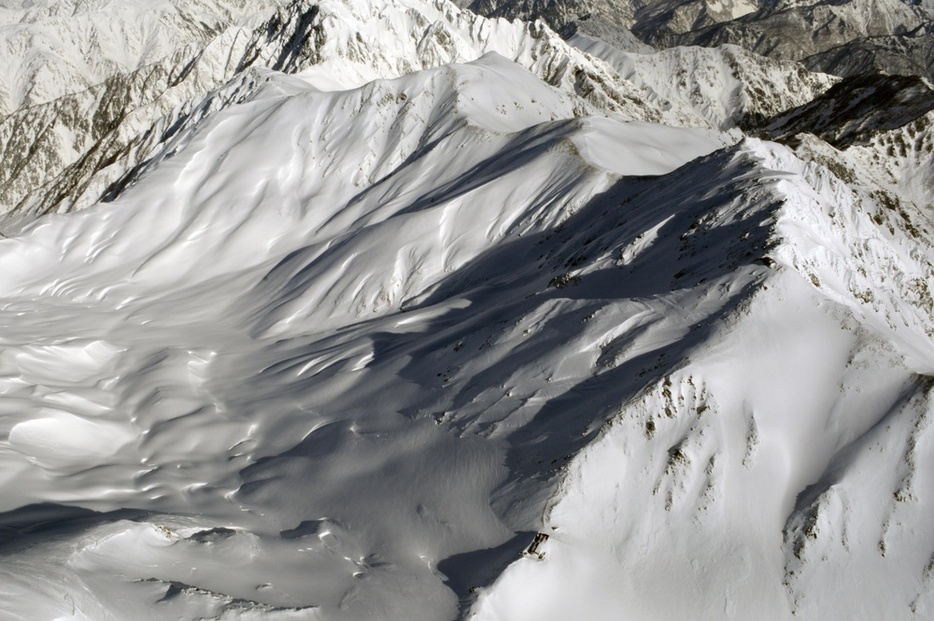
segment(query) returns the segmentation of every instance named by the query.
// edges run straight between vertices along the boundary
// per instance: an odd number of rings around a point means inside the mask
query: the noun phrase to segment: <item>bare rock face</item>
[[[854,144],[866,144],[876,135],[903,127],[919,120],[934,108],[934,92],[921,78],[909,76],[887,76],[875,74],[849,78],[837,83],[826,92],[801,107],[786,111],[774,118],[759,121],[762,134],[772,140],[786,140],[794,135],[806,132],[813,134],[837,148],[845,148]]]

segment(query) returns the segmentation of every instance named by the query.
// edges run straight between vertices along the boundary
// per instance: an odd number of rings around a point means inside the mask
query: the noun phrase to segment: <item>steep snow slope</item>
[[[861,78],[847,78],[809,103],[771,118],[748,123],[747,129],[793,146],[799,157],[827,166],[852,187],[865,187],[882,204],[896,213],[904,210],[899,203],[911,203],[925,211],[930,209],[934,182],[934,110],[934,94],[920,78],[893,76],[868,76]]]
[[[479,601],[476,619],[760,618],[765,619],[822,618],[829,616],[924,618],[931,614],[930,560],[934,551],[934,531],[926,517],[934,490],[923,469],[930,459],[930,374],[934,364],[931,329],[929,230],[919,247],[903,228],[893,235],[873,223],[861,200],[825,169],[802,163],[782,149],[748,142],[743,148],[688,165],[671,175],[663,190],[653,183],[634,199],[677,210],[685,193],[698,186],[702,196],[718,196],[716,208],[699,210],[697,225],[681,237],[689,240],[727,222],[755,240],[767,227],[774,272],[764,279],[750,265],[730,274],[719,288],[751,281],[760,284],[720,321],[695,323],[691,333],[675,342],[676,359],[662,366],[663,376],[633,394],[624,392],[608,427],[572,461],[545,516],[542,560],[530,556],[515,563]],[[887,291],[914,282],[923,292]],[[660,254],[674,254],[675,237]],[[722,241],[736,252],[735,238]]]
[[[577,102],[495,55],[471,65],[452,66],[346,92],[320,93],[293,80],[273,77],[251,100],[216,114],[184,139],[188,145],[153,168],[117,201],[70,216],[40,221],[27,235],[3,242],[4,394],[2,457],[4,521],[12,532],[0,587],[14,617],[139,618],[266,615],[270,618],[449,618],[457,612],[457,597],[506,563],[536,525],[551,481],[537,461],[559,459],[593,436],[601,421],[596,410],[585,419],[553,413],[555,400],[586,376],[600,352],[595,342],[610,324],[579,321],[600,306],[565,294],[578,277],[567,273],[584,249],[599,244],[609,270],[617,256],[594,211],[613,206],[591,200],[622,173],[659,174],[724,144],[714,133],[573,117]],[[106,512],[98,516],[73,512],[72,505]],[[43,533],[35,524],[67,520]]]
[[[927,114],[899,128],[875,134],[864,144],[853,145],[842,152],[833,150],[832,155],[845,161],[849,180],[866,176],[878,179],[881,186],[887,188],[898,197],[930,210],[934,193],[934,119],[934,111]]]

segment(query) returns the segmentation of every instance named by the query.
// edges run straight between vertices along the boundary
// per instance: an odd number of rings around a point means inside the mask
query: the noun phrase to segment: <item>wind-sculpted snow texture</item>
[[[58,98],[14,111],[3,120],[5,153],[35,152],[0,168],[4,179],[20,178],[0,246],[0,618],[15,620],[445,620],[930,618],[934,611],[934,546],[931,402],[934,371],[934,229],[925,192],[931,181],[925,85],[911,82],[917,97],[887,116],[844,101],[842,94],[864,87],[731,47],[632,53],[578,32],[568,44],[543,24],[482,18],[443,1],[333,2],[197,7],[210,36],[178,34],[178,46],[104,71],[97,85],[62,85]],[[10,20],[34,25],[76,4],[3,5]],[[107,3],[147,15],[177,14],[183,4]],[[844,114],[821,118],[820,102]],[[104,131],[86,119],[109,114]]]

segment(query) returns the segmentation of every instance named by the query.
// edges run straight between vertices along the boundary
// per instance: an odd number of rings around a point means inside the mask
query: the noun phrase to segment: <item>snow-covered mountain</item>
[[[813,70],[833,71],[842,75],[853,75],[873,70],[884,73],[907,73],[923,75],[929,80],[934,79],[934,15],[931,8],[898,0],[851,0],[846,2],[780,3],[732,20],[686,29],[659,28],[657,24],[650,22],[637,31],[655,45],[714,45],[733,43],[755,52],[781,59],[799,60]]]
[[[630,51],[643,51],[647,45],[657,47],[738,45],[750,51],[777,59],[800,61],[811,70],[847,76],[875,73],[923,76],[931,82],[934,77],[934,4],[926,0],[910,2],[902,0],[821,0],[817,1],[687,0],[552,0],[548,2],[501,0],[475,0],[465,5],[484,15],[529,19],[542,18],[567,37],[577,34],[595,38]]]
[[[29,90],[29,76],[9,90],[13,109],[0,122],[6,238],[0,245],[0,616],[13,620],[378,619],[445,620],[930,618],[934,606],[932,379],[934,364],[931,90],[922,78],[833,77],[734,47],[649,49],[628,37],[625,24],[556,34],[544,23],[483,17],[443,0],[338,0],[255,3],[48,2],[3,4],[7,36],[21,68],[40,56],[53,82]],[[86,35],[92,44],[78,60],[71,47]],[[542,7],[504,4],[519,13]]]
[[[23,107],[0,121],[0,155],[6,164],[0,171],[0,198],[7,214],[1,228],[10,234],[42,212],[78,210],[100,199],[110,198],[131,180],[137,168],[166,148],[180,126],[242,99],[263,79],[257,72],[267,69],[290,73],[302,71],[304,79],[323,89],[344,88],[448,63],[471,61],[493,51],[523,65],[551,84],[582,95],[579,115],[586,111],[588,102],[602,110],[624,112],[628,117],[681,124],[705,124],[703,116],[659,100],[650,106],[641,101],[645,87],[619,78],[610,68],[568,46],[545,27],[486,20],[448,5],[392,2],[379,6],[337,1],[326,3],[298,2],[282,8],[254,27],[232,25],[201,45],[184,47],[180,51],[128,73],[115,73],[91,88],[68,87],[72,93],[41,105]],[[389,32],[394,38],[392,46],[382,43]],[[798,96],[788,103],[795,106],[807,100]]]
[[[0,10],[0,68],[0,114],[5,115],[22,108],[45,103],[95,86],[118,74],[133,72],[172,56],[187,47],[203,45],[233,25],[261,19],[270,9],[283,2],[276,0],[249,2],[242,0],[161,0],[145,2],[138,0],[22,0],[18,2],[5,2]]]

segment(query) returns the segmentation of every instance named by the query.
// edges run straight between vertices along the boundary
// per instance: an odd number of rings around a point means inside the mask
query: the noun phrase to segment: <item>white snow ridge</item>
[[[444,0],[162,0],[0,2],[0,153],[0,602],[0,621],[297,620],[497,621],[934,618],[934,228],[931,212],[932,107],[840,150],[805,130],[780,144],[761,137],[771,118],[812,102],[840,79],[729,47],[630,52],[582,34],[563,39],[544,23],[484,18]]]

